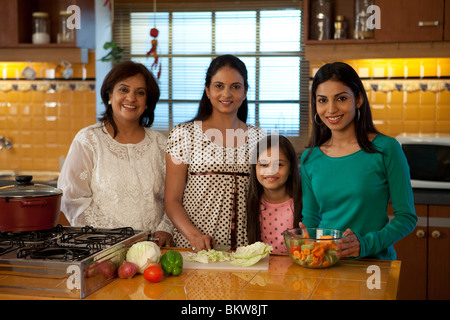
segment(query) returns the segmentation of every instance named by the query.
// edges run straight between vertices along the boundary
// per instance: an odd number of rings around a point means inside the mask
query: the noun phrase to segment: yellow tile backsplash
[[[450,58],[427,58],[425,59],[384,59],[362,60],[351,60],[343,61],[350,65],[357,71],[366,87],[373,114],[373,119],[377,128],[383,133],[394,137],[401,133],[450,133],[450,74]],[[311,61],[310,66],[310,76],[312,77],[322,65],[330,61]]]
[[[95,52],[88,55],[90,63],[85,65],[79,64],[72,64],[73,71],[72,80],[58,80],[62,77],[56,72],[55,79],[41,80],[25,80],[20,75],[21,71],[28,63],[0,63],[0,74],[7,80],[0,80],[0,135],[13,141],[13,149],[0,151],[0,170],[59,171],[59,159],[66,156],[74,136],[83,127],[95,123],[96,117],[95,76]],[[45,78],[45,70],[57,68],[58,63],[32,63],[38,78]],[[78,80],[84,77],[88,80]]]
[[[8,80],[0,80],[0,135],[10,139],[13,143],[13,149],[0,151],[0,170],[32,170],[59,171],[59,159],[66,156],[74,135],[82,128],[96,122],[96,105],[95,84],[94,80],[78,81],[58,81],[58,73],[55,80],[26,81],[20,76],[21,70],[27,66],[27,62],[15,63],[0,63],[0,75]],[[425,59],[394,59],[352,60],[346,61],[364,78],[363,82],[367,87],[375,124],[380,131],[391,136],[395,136],[402,132],[415,133],[450,133],[450,79],[439,79],[450,76],[450,58],[427,58]],[[95,53],[90,52],[89,64],[73,64],[73,78],[95,78]],[[55,69],[58,63],[32,63],[38,78],[44,77],[48,69]],[[325,63],[330,61],[310,61],[311,76]]]

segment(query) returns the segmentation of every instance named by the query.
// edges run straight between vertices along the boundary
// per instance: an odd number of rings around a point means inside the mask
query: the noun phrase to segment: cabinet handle
[[[439,21],[419,21],[418,24],[419,27],[424,27],[435,26],[439,26]]]
[[[438,230],[434,230],[433,232],[432,230],[431,236],[436,239],[440,237],[440,232]]]
[[[420,229],[418,231],[417,229],[416,236],[419,238],[423,238],[425,234],[424,230]]]

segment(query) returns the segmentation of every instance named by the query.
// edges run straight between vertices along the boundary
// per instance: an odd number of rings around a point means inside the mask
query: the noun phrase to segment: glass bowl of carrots
[[[284,237],[285,243],[287,250],[294,262],[304,267],[311,268],[325,268],[333,266],[339,259],[336,252],[336,247],[338,242],[342,237],[342,232],[336,229],[318,228],[308,228],[304,234],[300,228],[286,229],[282,234]]]

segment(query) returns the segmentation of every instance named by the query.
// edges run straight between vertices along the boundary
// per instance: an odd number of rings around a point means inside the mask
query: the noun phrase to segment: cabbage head
[[[152,263],[159,263],[161,255],[161,251],[157,244],[151,241],[142,241],[132,245],[129,249],[126,255],[126,261],[133,263],[138,267],[138,272],[143,274],[146,268]]]

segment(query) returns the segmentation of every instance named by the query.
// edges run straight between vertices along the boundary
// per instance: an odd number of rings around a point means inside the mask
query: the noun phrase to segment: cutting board
[[[183,261],[183,269],[194,269],[225,270],[237,270],[241,271],[250,270],[268,270],[269,266],[269,260],[270,256],[268,255],[257,263],[251,266],[245,267],[236,266],[230,263],[230,261],[217,262],[207,263],[195,262],[187,261]],[[186,253],[181,252],[182,255]]]

